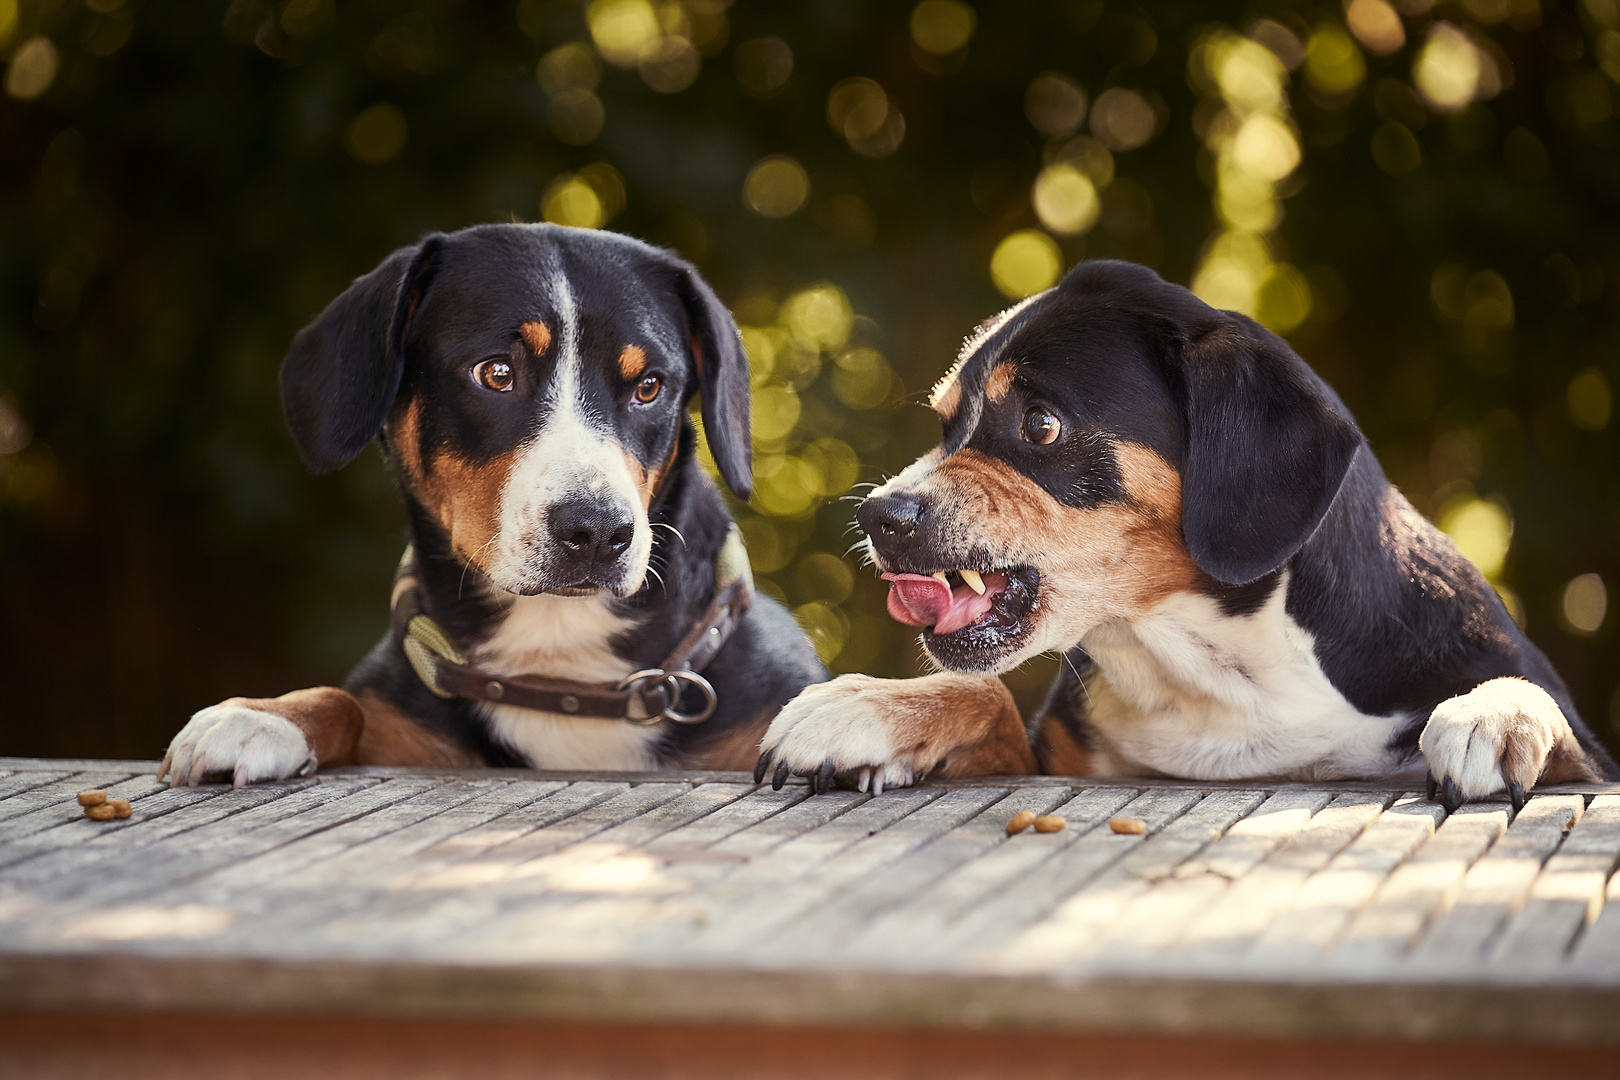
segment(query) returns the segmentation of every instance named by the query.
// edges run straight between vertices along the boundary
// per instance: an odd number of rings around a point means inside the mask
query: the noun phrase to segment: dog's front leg
[[[1485,798],[1506,788],[1516,808],[1521,807],[1526,794],[1539,780],[1551,783],[1575,780],[1594,781],[1600,779],[1557,703],[1544,689],[1521,678],[1503,677],[1487,681],[1468,693],[1448,699],[1435,708],[1418,741],[1427,761],[1432,798],[1438,788],[1447,807],[1453,809],[1465,801]]]
[[[171,786],[197,785],[208,775],[228,774],[237,788],[249,783],[311,775],[319,766],[351,763],[366,719],[360,705],[349,693],[331,686],[300,690],[270,699],[233,698],[197,712],[172,740],[156,778],[170,777]]]
[[[929,773],[947,777],[992,774],[1033,774],[1039,771],[1016,705],[1006,687],[995,677],[942,673],[915,679],[887,680],[853,673],[810,687],[785,706],[767,729],[755,774],[757,782],[769,773],[778,789],[790,774],[810,776],[817,791],[829,790],[835,778],[865,790],[911,784]]]

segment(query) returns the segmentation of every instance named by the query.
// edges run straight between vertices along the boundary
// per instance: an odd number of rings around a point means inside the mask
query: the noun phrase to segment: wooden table
[[[520,1076],[739,1076],[1177,1075],[1458,1075],[1577,1067],[1608,1076],[1620,1063],[1620,785],[1569,786],[1536,793],[1516,819],[1506,802],[1476,803],[1452,815],[1417,794],[1368,785],[1212,784],[1007,777],[812,797],[801,782],[774,793],[735,773],[599,774],[351,768],[283,784],[170,790],[153,781],[154,763],[0,759],[0,1067],[5,1075]],[[134,801],[132,820],[86,821],[73,795],[92,786]],[[1004,824],[1021,809],[1065,816],[1063,832],[1007,836]],[[1146,835],[1113,834],[1112,816],[1141,818]]]

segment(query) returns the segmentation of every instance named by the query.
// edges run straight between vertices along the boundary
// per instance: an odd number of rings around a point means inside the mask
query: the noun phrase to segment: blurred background
[[[501,219],[614,228],[682,251],[735,311],[754,363],[757,496],[738,510],[762,586],[792,605],[834,671],[915,672],[915,639],[884,616],[881,584],[847,559],[850,486],[894,472],[937,441],[938,425],[921,402],[972,326],[1084,258],[1130,258],[1282,333],[1348,400],[1394,481],[1478,563],[1570,683],[1581,712],[1613,745],[1620,712],[1620,651],[1610,593],[1620,582],[1620,449],[1611,415],[1620,362],[1620,9],[1616,0],[1383,0],[1178,3],[807,0],[520,0],[234,0],[228,6],[119,0],[0,0],[0,754],[155,757],[192,710],[231,694],[266,695],[339,679],[385,627],[389,580],[403,540],[400,504],[374,450],[335,476],[307,476],[283,430],[274,376],[290,336],[360,273],[427,231]],[[1039,659],[1008,679],[1029,707],[1056,666]]]

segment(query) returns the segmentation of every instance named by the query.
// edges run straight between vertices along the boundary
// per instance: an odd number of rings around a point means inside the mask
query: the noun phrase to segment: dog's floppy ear
[[[397,250],[371,272],[359,278],[295,336],[280,373],[284,413],[301,460],[315,473],[328,473],[352,461],[380,431],[398,392],[403,369],[401,340],[436,259],[442,239],[435,235],[417,246]]]
[[[739,498],[748,499],[752,490],[752,464],[750,426],[750,389],[748,365],[738,329],[727,309],[693,267],[679,260],[672,260],[676,268],[677,291],[687,315],[691,336],[692,357],[697,372],[704,431],[714,459],[725,482]]]
[[[1191,556],[1204,571],[1226,584],[1246,584],[1282,566],[1311,537],[1330,507],[1363,440],[1354,423],[1336,411],[1324,387],[1283,341],[1244,317],[1224,315],[1219,325],[1181,344],[1180,368],[1187,420],[1186,459],[1183,480],[1183,534]]]

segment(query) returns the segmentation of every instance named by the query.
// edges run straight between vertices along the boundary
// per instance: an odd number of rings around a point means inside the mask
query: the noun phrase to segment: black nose
[[[550,527],[552,535],[562,549],[581,564],[593,566],[616,559],[629,547],[634,535],[634,522],[618,507],[585,501],[562,503],[553,508],[550,515]]]
[[[886,542],[903,541],[915,532],[926,509],[923,499],[915,494],[895,494],[865,500],[856,513],[858,522],[871,539],[881,547]]]

